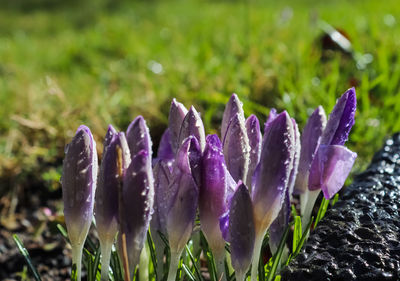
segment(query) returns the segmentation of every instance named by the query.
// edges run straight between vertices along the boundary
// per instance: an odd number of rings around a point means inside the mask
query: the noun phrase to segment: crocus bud
[[[64,206],[64,214],[69,238],[72,246],[73,254],[73,263],[77,265],[78,281],[81,277],[81,258],[83,246],[91,224],[93,216],[93,210],[97,176],[98,162],[96,148],[96,144],[88,127],[82,125],[78,129],[73,139],[67,146],[65,152],[65,158],[63,164],[62,186]]]
[[[127,133],[128,144],[130,149],[132,160],[125,173],[123,180],[123,184],[119,202],[120,206],[119,221],[120,225],[119,238],[120,251],[122,254],[123,236],[126,238],[126,246],[131,277],[135,268],[139,261],[140,254],[144,244],[151,217],[154,199],[154,183],[152,170],[151,147],[151,142],[149,132],[143,118],[137,117],[129,127]]]
[[[141,116],[137,116],[131,123],[128,127],[126,134],[126,137],[129,148],[131,155],[131,159],[133,159],[137,153],[144,149],[148,154],[151,159],[152,153],[151,148],[152,144],[148,128],[145,119]]]
[[[245,276],[252,261],[255,237],[255,228],[252,203],[249,192],[245,185],[243,183],[239,183],[236,191],[233,196],[230,206],[229,227],[229,231],[231,255],[232,265],[235,270],[236,280],[240,281],[245,280]]]
[[[217,135],[208,135],[206,139],[206,144],[202,160],[202,183],[200,186],[200,193],[199,204],[201,228],[216,259],[217,267],[219,262],[223,265],[225,253],[224,247],[225,245],[219,225],[219,218],[227,211],[228,205],[228,199],[229,193],[233,193],[236,184],[232,180],[226,167],[221,143]],[[218,272],[218,277],[220,273]]]
[[[182,144],[177,154],[173,169],[172,181],[170,186],[171,198],[167,213],[167,230],[169,243],[171,254],[171,260],[168,280],[175,280],[177,267],[181,253],[190,237],[194,224],[198,202],[199,193],[197,184],[192,172],[195,166],[200,166],[200,162],[201,150],[196,137],[190,135]]]
[[[262,138],[259,121],[255,115],[250,115],[247,119],[245,124],[250,146],[250,154],[246,184],[250,188],[252,183],[252,178],[254,174],[256,167],[260,161],[261,149]]]
[[[205,143],[205,132],[203,123],[201,118],[199,114],[193,106],[191,106],[184,119],[183,120],[178,140],[179,146],[187,137],[192,136],[196,137],[199,143],[201,150],[204,151]]]
[[[261,159],[257,171],[255,188],[252,195],[254,208],[256,227],[261,232],[265,231],[277,216],[282,206],[286,190],[288,186],[290,176],[293,166],[293,161],[295,150],[295,139],[293,124],[289,116],[286,112],[282,112],[271,122],[269,131],[264,137],[264,142],[261,154]]]
[[[130,153],[124,133],[115,133],[108,145],[104,146],[103,158],[101,163],[99,176],[98,177],[98,185],[96,193],[96,202],[95,209],[96,227],[97,227],[100,240],[109,241],[109,240],[113,241],[118,229],[117,221],[118,219],[118,188],[122,182],[123,176],[131,160],[130,157]],[[105,145],[108,141],[107,136],[114,130],[112,126],[110,126],[105,139]]]
[[[251,276],[252,281],[257,280],[257,267],[263,238],[267,230],[271,224],[277,217],[282,207],[288,186],[291,172],[293,168],[293,162],[295,151],[295,135],[292,121],[287,112],[282,112],[276,118],[272,120],[264,136],[260,162],[256,169],[255,180],[255,187],[252,193],[255,226],[256,230],[256,236],[252,269]]]
[[[108,269],[109,261],[112,245],[118,229],[118,199],[119,188],[122,184],[123,177],[128,166],[131,160],[128,145],[124,133],[117,133],[114,128],[110,125],[104,141],[103,157],[98,178],[98,186],[96,192],[95,217],[101,247],[102,257],[102,280],[108,280]]]
[[[278,248],[281,239],[289,223],[291,208],[291,203],[293,190],[295,181],[297,174],[299,161],[300,151],[300,135],[296,121],[293,118],[292,120],[294,131],[294,153],[292,169],[290,175],[288,185],[286,192],[284,201],[281,209],[277,218],[273,222],[270,227],[269,231],[269,243],[272,253],[275,253]]]
[[[237,181],[242,180],[243,182],[247,180],[248,168],[249,163],[250,159],[250,147],[246,129],[244,116],[236,114],[231,119],[226,131],[223,142],[223,150],[227,167],[234,180]]]
[[[227,104],[226,104],[221,125],[221,136],[223,139],[225,135],[230,122],[231,118],[237,114],[238,114],[244,117],[243,105],[236,94],[232,94]]]
[[[294,189],[294,194],[302,194],[307,190],[308,186],[308,177],[312,161],[318,149],[322,134],[324,130],[326,123],[326,115],[324,110],[322,106],[318,106],[309,118],[302,132],[301,139],[301,148],[299,164],[298,169],[298,174],[296,178]]]
[[[180,146],[179,139],[182,123],[188,111],[187,110],[183,104],[176,101],[176,99],[173,99],[171,105],[169,115],[169,120],[170,140],[173,152],[176,153]]]

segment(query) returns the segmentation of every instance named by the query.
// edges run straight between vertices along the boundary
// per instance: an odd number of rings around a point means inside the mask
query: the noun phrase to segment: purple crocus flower
[[[132,122],[127,131],[127,139],[130,150],[132,160],[125,173],[123,180],[122,192],[120,192],[120,196],[119,221],[120,225],[119,238],[120,253],[122,253],[123,241],[125,236],[130,271],[131,277],[138,262],[144,244],[151,217],[154,198],[154,183],[152,170],[151,149],[151,142],[148,129],[143,118],[139,116]]]
[[[322,189],[325,198],[329,199],[341,189],[346,179],[350,172],[356,158],[357,154],[352,152],[343,146],[347,140],[351,129],[355,122],[356,98],[355,88],[351,88],[341,96],[330,115],[325,129],[321,138],[321,142],[317,154],[312,163],[309,178],[309,189],[312,190]],[[333,175],[337,179],[332,179]]]
[[[242,108],[242,104],[236,95],[237,94],[233,94],[227,104],[224,112],[221,129],[221,135],[223,142],[223,151],[227,167],[233,178],[236,181],[241,180],[246,183],[250,159],[250,149],[249,140],[246,129],[244,113]]]
[[[100,172],[98,178],[98,186],[96,192],[95,217],[102,253],[102,280],[108,280],[108,272],[111,250],[118,228],[118,199],[119,188],[122,184],[123,177],[127,168],[131,161],[128,145],[124,133],[118,133],[110,124],[104,142],[103,157],[100,168]]]
[[[258,164],[260,160],[261,152],[262,136],[261,134],[259,120],[255,115],[250,115],[247,119],[245,124],[250,146],[250,153],[247,178],[246,183],[247,187],[251,187],[253,175]]]
[[[201,150],[197,138],[193,136],[189,136],[182,144],[176,155],[176,159],[173,166],[173,172],[169,191],[171,194],[167,212],[166,225],[171,255],[171,260],[168,281],[175,280],[177,268],[181,254],[185,246],[191,235],[194,224],[198,202],[199,192],[197,183],[199,179],[201,154]]]
[[[219,218],[227,211],[228,201],[232,195],[236,184],[229,173],[226,166],[222,149],[222,145],[217,135],[208,135],[206,139],[206,144],[202,160],[202,183],[200,186],[200,191],[199,204],[201,227],[215,258],[218,277],[224,272],[225,245],[219,225]]]
[[[240,281],[245,280],[245,276],[251,263],[254,249],[255,233],[255,224],[253,214],[253,210],[252,201],[248,189],[244,184],[240,182],[231,200],[229,213],[230,213],[228,229],[229,234],[228,234],[230,242],[232,265],[235,270],[236,280]]]
[[[170,129],[168,127],[164,132],[161,138],[158,149],[157,153],[157,157],[155,160],[155,162],[159,160],[163,160],[169,163],[174,161],[175,155],[172,149],[170,133]]]
[[[279,245],[281,239],[285,231],[289,224],[291,208],[292,195],[294,187],[295,181],[298,171],[299,160],[301,147],[300,142],[300,135],[296,121],[293,118],[292,120],[294,132],[294,154],[292,167],[289,178],[288,187],[286,191],[285,198],[281,209],[278,216],[270,226],[269,239],[269,243],[272,253],[275,253]]]
[[[287,112],[282,112],[271,121],[268,128],[264,136],[260,162],[256,170],[254,191],[253,189],[252,194],[256,235],[252,271],[252,281],[256,280],[257,276],[257,266],[263,239],[267,230],[278,215],[283,203],[289,183],[291,172],[293,168],[293,164],[296,147],[295,138],[295,131],[292,120]]]
[[[188,111],[183,104],[176,101],[174,98],[171,104],[169,115],[169,121],[170,141],[173,152],[176,153],[180,146],[179,139],[179,137],[183,121]]]
[[[343,186],[345,181],[349,174],[357,156],[357,154],[347,149],[344,145],[347,140],[351,129],[355,121],[356,99],[355,89],[351,88],[344,93],[337,102],[330,115],[328,121],[321,137],[320,144],[317,149],[311,163],[308,179],[308,192],[301,194],[301,205],[303,216],[307,222],[311,215],[312,209],[321,189],[326,199],[331,199]]]
[[[62,185],[64,208],[64,214],[69,238],[71,243],[73,262],[77,267],[77,280],[81,281],[81,260],[83,247],[93,218],[93,210],[97,176],[98,162],[96,148],[96,144],[88,127],[82,125],[78,129],[73,139],[67,146],[65,152],[65,158],[63,164],[63,173],[61,181]]]
[[[205,145],[205,132],[203,123],[199,113],[197,111],[192,105],[183,120],[178,140],[179,146],[187,137],[192,136],[196,137],[199,143],[201,150],[204,151]]]

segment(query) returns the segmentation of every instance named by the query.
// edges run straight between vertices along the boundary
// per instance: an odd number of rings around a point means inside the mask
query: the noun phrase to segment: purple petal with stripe
[[[252,182],[252,178],[255,170],[260,160],[261,150],[262,136],[261,134],[259,120],[255,115],[250,115],[247,120],[245,124],[250,146],[250,152],[249,165],[246,183],[246,185],[250,187]]]
[[[205,132],[203,123],[201,118],[199,114],[193,106],[191,106],[188,112],[183,120],[178,140],[179,146],[187,137],[192,136],[196,137],[199,143],[201,150],[204,151],[205,143]]]
[[[221,138],[224,139],[226,134],[227,129],[232,118],[237,114],[238,114],[244,118],[243,105],[236,94],[234,94],[236,93],[232,94],[227,104],[226,104],[221,125]]]
[[[149,153],[149,157],[151,158],[151,154],[152,152],[151,148],[152,144],[150,136],[148,126],[147,128],[146,122],[142,116],[137,116],[131,123],[128,127],[126,134],[128,144],[131,154],[131,159],[133,159],[139,152],[143,150]]]
[[[178,150],[180,146],[179,140],[179,136],[181,129],[182,123],[188,111],[187,110],[183,104],[176,101],[176,99],[173,99],[171,105],[169,115],[169,119],[170,141],[172,148],[172,149],[175,154]]]

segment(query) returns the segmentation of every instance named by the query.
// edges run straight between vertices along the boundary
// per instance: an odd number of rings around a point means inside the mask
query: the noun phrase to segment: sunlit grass
[[[59,172],[64,145],[82,122],[91,128],[100,144],[109,122],[124,130],[135,115],[142,114],[148,122],[156,144],[166,124],[170,100],[175,97],[187,105],[194,104],[202,113],[208,133],[215,132],[221,119],[223,105],[233,91],[244,101],[246,116],[254,112],[264,121],[270,107],[286,110],[299,121],[301,128],[311,110],[321,103],[329,113],[338,96],[351,86],[356,85],[358,100],[356,124],[350,138],[349,148],[359,153],[356,170],[365,167],[372,155],[388,134],[400,130],[400,65],[398,53],[400,45],[400,6],[395,0],[387,1],[382,5],[376,1],[304,1],[248,1],[164,1],[125,3],[113,9],[89,5],[23,12],[13,9],[0,9],[0,174],[23,184],[29,176],[51,188],[57,188]],[[361,54],[371,54],[374,60],[363,69],[357,68],[355,59],[336,51],[322,52],[320,45],[321,29],[319,24],[321,20],[345,31],[349,36],[355,51]]]

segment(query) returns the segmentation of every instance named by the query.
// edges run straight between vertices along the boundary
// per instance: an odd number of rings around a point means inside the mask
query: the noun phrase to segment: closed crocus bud
[[[262,136],[261,134],[259,120],[255,115],[250,115],[247,119],[245,124],[250,146],[250,154],[246,184],[246,185],[251,188],[252,180],[256,167],[260,160],[261,150]]]
[[[245,280],[245,276],[252,261],[255,238],[255,227],[253,213],[252,201],[248,190],[244,184],[240,182],[234,194],[230,205],[229,228],[229,232],[231,255],[232,265],[235,270],[236,280],[240,281]]]
[[[195,178],[193,175],[194,171],[200,164],[201,149],[196,137],[190,135],[182,144],[177,154],[173,169],[172,181],[170,186],[171,198],[169,205],[169,209],[167,212],[167,231],[171,255],[168,281],[175,280],[177,268],[181,254],[192,232],[197,209],[199,193]]]
[[[170,132],[170,140],[173,152],[176,153],[180,146],[179,140],[180,130],[181,132],[182,123],[188,111],[183,104],[176,101],[174,98],[171,104],[169,115],[169,127],[168,125]]]
[[[123,246],[125,241],[129,265],[131,277],[139,261],[140,254],[144,245],[145,240],[151,217],[154,199],[154,194],[153,177],[151,163],[150,152],[145,150],[141,150],[133,157],[131,163],[125,173],[123,182],[122,193],[120,199],[120,212],[119,217],[120,227],[119,238],[120,252],[123,253]]]
[[[271,108],[271,109],[268,116],[267,120],[264,125],[264,134],[266,134],[269,128],[269,126],[274,119],[278,116],[277,110],[275,108]]]
[[[149,153],[149,157],[151,158],[152,151],[151,150],[152,143],[151,140],[148,127],[147,128],[146,122],[142,116],[137,116],[131,123],[128,127],[126,134],[126,137],[129,148],[131,155],[132,160],[138,152],[139,153],[142,149]]]
[[[202,183],[200,186],[200,193],[199,204],[201,227],[203,232],[214,255],[216,263],[218,277],[222,274],[224,269],[225,245],[219,225],[219,218],[227,211],[228,205],[228,195],[233,192],[236,185],[228,172],[226,167],[221,143],[217,135],[208,135],[206,139],[206,144],[202,160]]]
[[[301,145],[300,144],[300,135],[296,121],[293,118],[292,120],[294,132],[294,153],[292,169],[291,171],[283,205],[277,217],[273,222],[270,227],[269,238],[269,243],[272,253],[275,253],[278,248],[281,239],[285,231],[289,224],[290,215],[291,209],[291,205],[292,195],[297,174],[298,168]]]
[[[241,115],[237,114],[232,117],[228,126],[226,132],[223,142],[223,150],[226,163],[228,170],[232,176],[235,181],[242,180],[244,183],[247,179],[248,169],[250,158],[250,148],[249,141],[245,125],[245,118]]]
[[[88,127],[82,125],[78,129],[73,139],[67,146],[65,152],[65,158],[63,164],[62,187],[64,207],[64,214],[69,238],[71,243],[73,262],[77,268],[77,280],[81,280],[81,259],[83,247],[86,238],[93,218],[93,210],[97,176],[98,162],[96,148],[96,144]]]
[[[264,137],[260,163],[256,170],[255,181],[255,187],[252,194],[256,232],[256,238],[252,271],[252,281],[256,280],[257,276],[257,267],[263,238],[272,221],[275,220],[282,206],[288,186],[291,172],[293,167],[293,162],[295,151],[295,135],[292,121],[287,112],[282,112],[272,121]]]
[[[193,106],[191,106],[184,119],[183,120],[178,140],[179,146],[187,137],[192,136],[196,137],[199,143],[201,150],[204,151],[205,145],[205,132],[203,123],[201,118],[199,114]]]
[[[125,171],[130,163],[130,153],[124,133],[116,133],[115,129],[110,125],[104,141],[104,150],[98,178],[98,186],[96,192],[95,217],[101,247],[102,257],[102,280],[108,280],[108,268],[111,250],[114,239],[118,230],[118,193]]]
[[[225,135],[231,119],[237,114],[244,117],[243,105],[236,94],[232,94],[227,104],[226,104],[221,125],[221,138],[223,139]]]
[[[298,174],[296,178],[294,189],[294,194],[302,194],[307,191],[308,185],[308,177],[312,161],[317,151],[321,138],[323,132],[326,124],[326,115],[324,110],[322,106],[318,106],[315,110],[311,115],[308,120],[302,132],[301,139],[301,148],[299,164],[298,170]]]

